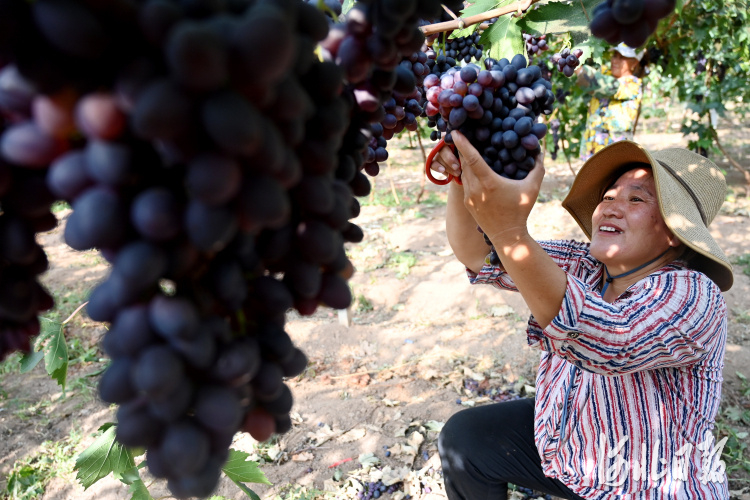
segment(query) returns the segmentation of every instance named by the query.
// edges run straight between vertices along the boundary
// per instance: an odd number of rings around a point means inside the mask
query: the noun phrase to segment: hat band
[[[657,160],[659,164],[669,172],[673,178],[677,180],[682,186],[686,190],[693,200],[697,208],[704,223],[705,227],[708,227],[709,222],[705,213],[702,205],[699,199],[695,193],[687,183],[679,176],[676,173],[673,169],[661,160]]]

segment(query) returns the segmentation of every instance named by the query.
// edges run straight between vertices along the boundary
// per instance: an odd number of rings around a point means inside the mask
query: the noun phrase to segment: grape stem
[[[741,172],[743,173],[745,180],[747,184],[745,187],[746,193],[750,192],[750,172],[746,169],[739,163],[731,157],[721,143],[720,144],[718,133],[712,125],[709,125],[709,129],[718,148],[729,162],[733,166]]]
[[[76,316],[78,312],[88,304],[88,300],[82,304],[66,319],[60,324],[64,325],[66,324],[70,321]]]
[[[318,0],[317,4],[317,8],[327,14],[330,15],[335,23],[338,23],[339,21],[338,17],[332,9],[327,5],[326,5],[324,0]]]
[[[519,0],[518,2],[501,8],[490,10],[484,13],[464,18],[459,18],[449,21],[422,26],[421,29],[426,36],[437,33],[458,29],[462,29],[469,26],[489,20],[495,17],[499,17],[505,15],[525,11],[533,4],[541,0]]]

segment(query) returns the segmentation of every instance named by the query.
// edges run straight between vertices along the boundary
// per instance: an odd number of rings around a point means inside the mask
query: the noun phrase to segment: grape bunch
[[[0,258],[0,325],[3,351],[28,347],[27,339],[39,330],[35,315],[53,304],[35,280],[47,264],[32,235],[55,226],[49,206],[56,198],[72,203],[64,234],[66,243],[77,250],[97,248],[112,265],[110,274],[90,295],[87,311],[91,319],[112,323],[101,345],[112,361],[98,384],[102,400],[119,405],[117,439],[126,446],[145,448],[150,473],[166,479],[175,497],[207,496],[216,485],[234,433],[243,429],[260,441],[291,428],[292,394],[283,379],[303,372],[308,360],[284,330],[288,309],[311,315],[320,304],[339,309],[347,307],[352,297],[347,282],[353,271],[343,243],[362,241],[363,231],[350,221],[360,213],[356,197],[370,192],[363,170],[373,131],[386,114],[383,104],[390,96],[417,96],[414,72],[398,65],[404,55],[418,51],[424,39],[417,27],[417,17],[439,14],[439,2],[399,2],[386,19],[376,17],[392,2],[371,0],[355,6],[344,27],[329,29],[329,21],[315,6],[301,0],[238,0],[228,3],[108,0],[88,4],[71,0],[10,1],[1,3],[3,13],[18,21],[0,37],[0,107],[3,111],[0,172]],[[353,54],[371,39],[396,49],[393,59],[365,57],[365,67]],[[330,59],[322,62],[314,51],[325,40]]]
[[[518,53],[510,62],[504,58],[499,61],[485,60],[488,69],[482,70],[474,64],[453,68],[440,77],[432,74],[425,78],[425,93],[428,102],[425,109],[429,124],[437,129],[433,136],[436,140],[445,132],[445,142],[452,143],[451,131],[459,130],[468,138],[495,172],[502,176],[522,180],[535,165],[535,159],[541,151],[539,140],[546,134],[547,128],[544,123],[537,123],[538,115],[552,113],[554,100],[550,82],[541,78],[541,69],[535,65],[527,67],[525,57]]]
[[[458,62],[470,63],[473,59],[478,61],[482,58],[483,45],[479,43],[480,37],[480,33],[475,33],[464,37],[459,37],[448,40],[445,45],[445,51],[439,50],[438,54],[445,55],[446,58],[450,58]]]
[[[556,160],[559,149],[559,131],[561,123],[558,119],[552,119],[549,124],[549,128],[552,133],[553,149],[551,156],[551,160]]]
[[[615,45],[622,42],[631,47],[638,47],[644,44],[648,38],[656,29],[659,20],[674,10],[675,6],[675,0],[606,0],[595,7],[593,11],[590,26],[591,33],[595,36],[603,39],[609,43]]]
[[[40,283],[38,276],[46,271],[48,266],[46,254],[36,241],[36,233],[52,230],[58,222],[49,209],[54,198],[45,185],[45,160],[67,148],[66,142],[48,136],[32,124],[22,121],[22,117],[41,107],[34,99],[33,88],[12,65],[0,69],[0,207],[0,302],[0,360],[13,351],[29,351],[31,339],[39,333],[40,327],[37,314],[53,307],[53,300]],[[43,149],[36,149],[33,142],[36,137],[43,137]]]
[[[702,51],[698,51],[694,57],[696,64],[695,74],[697,75],[701,74],[705,72],[707,68],[707,59],[705,55],[704,55]]]
[[[430,69],[431,74],[434,74],[439,76],[445,73],[451,68],[456,66],[457,62],[454,58],[446,56],[445,54],[435,52],[434,47],[429,47],[425,49],[425,53],[427,56],[427,65]]]
[[[551,59],[552,63],[557,65],[558,69],[567,77],[573,76],[576,67],[580,66],[580,58],[583,54],[582,49],[575,49],[571,51],[569,48],[564,48],[558,53],[553,54]]]
[[[546,37],[545,33],[537,37],[524,33],[523,36],[525,43],[527,54],[530,58],[543,52],[549,50],[549,46],[547,44]]]

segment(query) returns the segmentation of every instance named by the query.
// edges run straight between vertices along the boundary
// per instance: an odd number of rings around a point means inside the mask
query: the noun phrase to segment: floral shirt
[[[670,263],[634,284],[613,303],[604,301],[599,290],[604,266],[589,254],[589,244],[572,241],[545,241],[539,243],[567,274],[567,289],[559,313],[545,330],[531,316],[527,331],[528,343],[542,351],[536,382],[535,415],[535,441],[546,476],[557,478],[582,498],[602,500],[726,500],[729,496],[724,464],[720,461],[722,442],[715,443],[712,433],[720,401],[727,328],[727,307],[718,287],[706,275],[686,267],[681,261]],[[508,274],[488,260],[478,275],[467,270],[472,283],[487,283],[506,290],[517,290]]]
[[[624,139],[633,140],[633,129],[642,97],[642,90],[641,79],[634,76],[625,76],[618,79],[611,75],[599,73],[590,66],[583,66],[578,78],[579,85],[592,96],[589,104],[585,132],[581,142],[580,155],[581,159],[585,160],[608,145]]]

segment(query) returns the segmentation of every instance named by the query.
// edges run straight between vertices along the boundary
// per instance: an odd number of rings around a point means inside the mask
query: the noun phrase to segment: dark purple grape
[[[99,393],[100,397],[104,402],[111,403],[124,403],[132,399],[136,393],[131,377],[131,373],[133,369],[133,364],[131,360],[127,358],[120,358],[112,361],[104,373],[99,381]]]
[[[541,139],[546,135],[547,131],[547,125],[543,123],[535,123],[532,128],[531,133],[532,133],[539,139]]]
[[[155,187],[141,192],[133,201],[131,207],[131,222],[142,236],[155,241],[166,241],[175,237],[180,231],[182,227],[182,220],[181,208],[178,201],[173,193],[167,189]]]
[[[163,431],[163,423],[150,413],[143,401],[135,400],[120,406],[117,412],[117,420],[116,437],[119,443],[125,446],[132,447],[144,447],[153,445],[157,441]]]
[[[213,154],[205,154],[191,160],[187,167],[186,186],[192,196],[199,201],[208,205],[220,205],[229,202],[239,191],[241,185],[242,173],[239,163],[234,159],[228,156]]]
[[[519,138],[517,133],[512,130],[509,130],[503,133],[503,144],[507,149],[511,149],[516,147],[519,142]]]
[[[206,428],[215,431],[233,433],[238,429],[242,419],[243,413],[239,400],[233,391],[225,387],[219,386],[204,385],[197,390],[194,406],[195,408],[195,418]]]
[[[519,137],[527,136],[532,130],[534,123],[532,119],[528,117],[521,117],[516,123],[513,129]]]
[[[170,424],[166,429],[160,447],[165,456],[169,457],[169,469],[181,477],[189,476],[196,473],[204,467],[208,459],[210,444],[207,434],[197,425],[186,419]]]
[[[620,24],[625,25],[633,24],[640,19],[644,11],[645,0],[613,0],[611,4],[613,18]]]
[[[93,14],[82,5],[71,0],[42,0],[33,4],[33,14],[36,25],[44,37],[58,49],[66,54],[87,59],[92,59],[101,55],[107,46],[108,38],[106,30]]]
[[[533,134],[529,134],[521,138],[521,145],[527,150],[531,151],[539,147],[539,140],[537,136]]]
[[[175,390],[182,381],[184,376],[184,364],[172,349],[166,346],[154,346],[143,351],[135,362],[132,371],[133,385],[140,392],[152,398],[159,398]]]
[[[187,299],[176,297],[169,297],[162,295],[157,295],[150,301],[148,313],[151,327],[160,335],[165,339],[180,338],[187,339],[194,338],[197,334],[199,330],[198,319],[198,314],[193,304]]]

